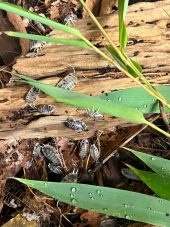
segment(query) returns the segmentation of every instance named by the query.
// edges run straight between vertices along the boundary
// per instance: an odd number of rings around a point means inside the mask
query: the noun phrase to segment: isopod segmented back
[[[76,85],[78,81],[77,77],[73,74],[75,73],[70,73],[55,85],[57,86],[57,87],[69,90],[72,90]]]
[[[87,125],[81,120],[76,120],[72,118],[68,118],[65,123],[66,126],[73,129],[77,132],[80,132],[88,130],[87,129]]]
[[[25,98],[25,100],[31,107],[33,104],[33,103],[36,99],[40,91],[38,88],[34,87],[32,87],[28,92]]]
[[[90,147],[90,154],[93,160],[96,162],[99,160],[100,156],[100,152],[98,148],[97,148],[95,144],[92,144]]]
[[[82,141],[81,139],[79,150],[79,156],[81,160],[83,160],[87,158],[89,151],[89,143],[88,139],[83,139]]]
[[[52,146],[48,144],[44,145],[42,148],[42,152],[45,157],[51,162],[54,164],[59,165],[60,165],[60,158],[58,154],[56,153],[55,152],[55,148]]]
[[[39,104],[41,105],[36,105],[35,108],[36,111],[40,113],[48,115],[48,114],[52,114],[54,112],[55,108],[53,105],[43,104]]]

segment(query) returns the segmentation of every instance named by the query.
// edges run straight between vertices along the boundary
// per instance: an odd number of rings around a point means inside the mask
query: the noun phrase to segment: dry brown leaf
[[[7,12],[7,15],[9,20],[13,25],[15,27],[16,31],[24,33],[27,33],[25,28],[24,25],[22,18],[20,16],[10,12]],[[20,45],[22,50],[22,54],[25,55],[29,50],[29,43],[28,39],[20,39]]]

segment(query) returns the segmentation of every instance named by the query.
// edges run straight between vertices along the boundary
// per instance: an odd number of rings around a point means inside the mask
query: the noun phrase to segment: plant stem
[[[169,108],[170,108],[170,104],[168,104],[167,100],[153,87],[150,83],[138,70],[132,63],[132,62],[126,59],[126,58],[120,51],[112,41],[111,39],[105,31],[101,25],[93,14],[86,5],[83,0],[80,0],[81,3],[86,10],[93,21],[105,37],[106,39],[111,45],[124,63],[132,68],[139,78],[144,82],[146,86],[142,85],[142,83],[138,80],[132,76],[130,74],[120,67],[117,66],[119,65],[114,62],[114,63],[109,60],[109,62],[110,62],[120,69],[123,72],[133,80],[139,84],[141,86],[148,92],[150,89],[150,92],[149,93],[160,101]],[[96,47],[95,49],[96,49],[95,51],[101,55],[102,56],[104,55],[98,52]],[[105,57],[104,57],[105,59],[107,58]],[[84,40],[85,42],[85,39]],[[90,43],[89,44],[90,46]]]
[[[170,138],[170,134],[161,129],[152,123],[148,121],[146,121],[146,124],[157,131],[166,136]]]

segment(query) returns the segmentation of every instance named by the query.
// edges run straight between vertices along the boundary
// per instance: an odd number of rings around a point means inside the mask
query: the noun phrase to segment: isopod
[[[59,155],[55,153],[55,148],[52,146],[48,144],[44,145],[42,148],[42,152],[45,157],[51,162],[54,164],[59,165],[60,165],[60,159]]]
[[[72,90],[76,85],[78,81],[76,75],[75,77],[74,73],[69,73],[68,75],[64,77],[61,81],[58,81],[60,82],[56,84],[57,87],[62,88],[68,90]]]
[[[79,150],[79,156],[81,160],[84,160],[87,156],[89,152],[89,141],[87,139],[83,139],[82,141],[81,139]]]
[[[70,24],[74,25],[74,21],[78,18],[77,17],[74,13],[71,13],[67,15],[64,19],[64,24],[68,26],[72,25]]]
[[[91,118],[94,120],[96,120],[103,117],[103,115],[102,114],[97,111],[99,110],[89,109],[90,108],[86,109],[86,114]]]
[[[42,48],[44,46],[48,43],[44,41],[33,41],[30,47],[30,51],[39,52]]]
[[[48,166],[49,170],[54,173],[60,175],[62,175],[64,172],[63,168],[60,166],[53,163],[49,163]]]
[[[36,159],[39,155],[40,157],[41,151],[42,146],[38,143],[37,142],[34,146],[33,151],[33,155]]]
[[[72,118],[68,118],[65,123],[66,126],[73,129],[77,132],[81,132],[87,130],[87,125],[81,120],[76,120]]]
[[[139,181],[140,179],[131,169],[127,168],[122,168],[121,171],[122,175],[127,178],[133,180]]]
[[[73,183],[77,183],[78,177],[78,170],[74,168],[72,172],[66,175],[62,180],[62,182]]]
[[[100,156],[100,152],[98,148],[97,148],[95,144],[92,144],[90,147],[90,154],[93,160],[96,162],[99,160]]]
[[[40,104],[35,106],[29,111],[32,112],[38,112],[42,114],[49,115],[53,113],[55,109],[56,108],[52,105],[44,104]]]
[[[25,101],[29,104],[27,105],[33,106],[33,103],[36,99],[40,91],[38,88],[34,87],[32,87],[28,92],[26,96]]]

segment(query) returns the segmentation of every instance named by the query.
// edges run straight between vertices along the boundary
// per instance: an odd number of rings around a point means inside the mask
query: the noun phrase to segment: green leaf
[[[124,106],[128,106],[133,107],[137,109],[141,112],[145,114],[150,113],[160,113],[159,103],[157,99],[156,99],[145,91],[143,88],[137,87],[139,88],[131,88],[115,91],[110,92],[101,94],[99,97],[106,100],[110,100],[111,104],[113,102]],[[156,90],[162,95],[170,102],[170,86],[155,86]],[[170,112],[170,109],[169,109],[165,107],[166,108],[164,108],[166,112]]]
[[[170,189],[169,191],[170,185],[170,177],[161,175],[156,173],[150,172],[145,171],[137,169],[130,165],[126,164],[129,168],[135,172],[137,176],[139,176],[144,183],[153,191],[160,197],[164,199],[170,200]]]
[[[45,182],[39,181],[14,178],[15,179],[48,195],[54,198],[71,205],[92,211],[103,213],[109,215],[133,220],[168,227],[170,222],[170,202],[163,199],[161,200],[158,198],[134,192],[111,188],[90,185],[70,183],[63,183]]]
[[[106,47],[109,52],[110,52],[113,57],[121,67],[132,75],[132,76],[137,77],[137,75],[135,71],[130,67],[132,66],[126,65],[125,64],[122,60],[120,56],[118,54],[114,49],[112,46],[108,46]],[[141,68],[140,64],[130,58],[124,53],[122,53],[127,60],[128,61],[132,64],[141,72],[142,72],[142,68]]]
[[[126,48],[128,37],[126,29],[125,20],[126,13],[128,5],[129,0],[120,0],[118,1],[118,5],[119,21],[119,38],[120,50],[123,54],[125,49]]]
[[[7,33],[7,35],[16,37],[29,39],[34,40],[50,42],[55,43],[67,45],[78,46],[84,48],[90,48],[84,41],[78,40],[69,39],[59,38],[45,36],[39,35],[28,34],[17,32],[7,31],[9,32],[5,32],[6,35]]]
[[[117,62],[124,70],[128,71],[128,66],[126,65],[125,64],[122,60],[121,58],[112,46],[106,46],[106,49],[110,52],[113,57]]]
[[[133,62],[132,63],[140,73],[142,73],[142,69],[141,65],[137,62],[133,60],[133,59],[128,57],[129,61]],[[134,75],[135,77],[137,76],[135,75]],[[135,72],[131,72],[133,73]],[[132,74],[132,75],[133,75],[134,74]]]
[[[143,124],[147,123],[147,122],[142,114],[137,110],[135,108],[127,107],[113,103],[110,103],[97,97],[94,97],[79,93],[59,88],[53,86],[38,82],[37,81],[25,76],[16,73],[15,75],[20,77],[21,78],[27,83],[38,88],[44,92],[45,93],[52,97],[56,100],[63,103],[72,105],[78,107],[88,108],[99,109],[101,113],[104,113],[113,116],[118,117],[123,119],[141,124]]]
[[[170,177],[170,160],[165,159],[152,155],[137,151],[134,150],[129,148],[124,147],[124,149],[125,149],[131,152],[141,160],[149,167],[158,174],[163,175],[169,177]]]
[[[34,20],[46,25],[54,28],[76,36],[80,37],[81,33],[76,29],[72,28],[68,26],[63,25],[59,23],[57,23],[49,19],[43,17],[35,13],[16,5],[5,2],[0,0],[0,9],[22,16],[29,19]]]

